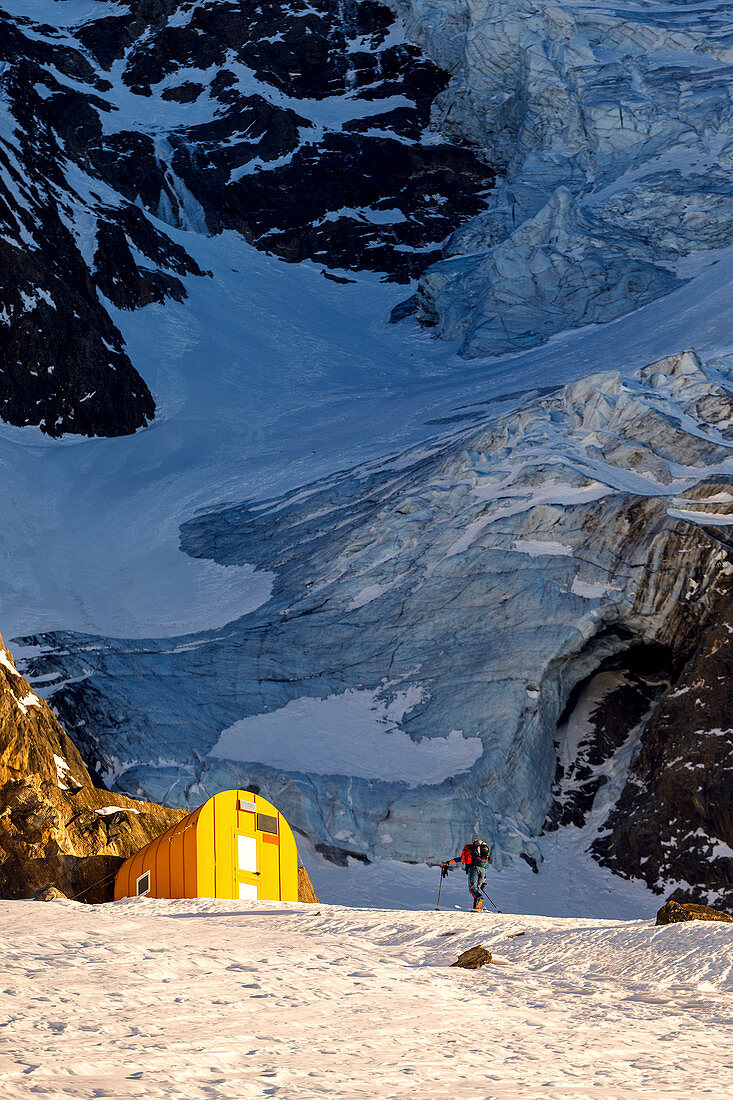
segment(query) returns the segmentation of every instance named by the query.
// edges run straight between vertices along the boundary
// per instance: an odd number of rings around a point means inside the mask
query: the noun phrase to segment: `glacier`
[[[433,118],[440,131],[487,149],[501,173],[487,210],[464,222],[447,245],[451,256],[431,268],[419,281],[419,316],[448,338],[459,339],[466,357],[491,356],[541,343],[567,328],[609,321],[673,290],[678,283],[717,261],[717,251],[728,246],[733,219],[731,156],[733,133],[733,30],[727,6],[718,0],[693,6],[683,2],[664,4],[535,3],[530,0],[487,0],[453,5],[426,0],[390,0],[416,42],[452,75],[450,83],[433,106]]]
[[[656,362],[627,377],[614,370],[580,379],[503,415],[483,416],[428,444],[324,478],[275,498],[215,508],[181,526],[183,551],[230,567],[248,562],[275,575],[269,601],[222,629],[172,640],[118,641],[65,632],[26,638],[28,667],[53,688],[53,703],[115,789],[192,806],[223,786],[257,784],[321,850],[417,862],[435,860],[476,829],[489,836],[496,868],[522,853],[535,867],[542,859],[540,834],[552,802],[557,729],[573,691],[610,658],[645,643],[681,652],[710,613],[728,551],[715,532],[718,524],[733,525],[733,399],[729,372],[707,367],[690,350]]]

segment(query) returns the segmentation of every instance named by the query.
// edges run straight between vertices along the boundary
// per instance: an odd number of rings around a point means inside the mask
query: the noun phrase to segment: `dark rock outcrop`
[[[408,43],[387,6],[370,0],[344,5],[334,0],[298,0],[285,8],[271,1],[244,8],[207,1],[190,8],[175,0],[152,4],[128,0],[115,16],[53,12],[58,26],[0,11],[0,89],[7,102],[10,125],[0,128],[0,417],[14,425],[34,425],[54,437],[65,432],[109,436],[132,432],[148,423],[156,411],[152,395],[129,355],[107,306],[130,310],[186,296],[182,276],[203,274],[178,242],[159,231],[160,222],[195,234],[235,229],[254,245],[293,262],[308,259],[339,268],[377,271],[404,282],[442,256],[442,243],[462,219],[481,210],[494,175],[467,147],[427,134],[433,100],[447,86],[448,76]]]
[[[605,831],[593,845],[595,857],[618,874],[642,878],[659,894],[680,882],[690,884],[676,888],[675,899],[733,905],[733,731],[730,718],[733,708],[733,603],[728,577],[722,574],[718,586],[718,601],[698,635],[695,646],[675,683],[665,694],[649,718],[620,799],[606,822]]]
[[[168,809],[95,788],[78,750],[60,726],[47,704],[34,693],[26,680],[16,671],[12,658],[0,641],[0,898],[36,897],[43,900],[60,895],[87,902],[112,900],[115,873],[123,861],[185,815],[183,811]]]
[[[70,176],[84,159],[87,145],[102,130],[97,111],[108,106],[96,94],[103,87],[88,60],[78,51],[51,41],[52,35],[36,35],[25,20],[13,20],[0,13],[0,82],[15,129],[0,133],[0,418],[16,425],[34,425],[53,437],[65,432],[112,436],[132,432],[153,418],[155,407],[151,393],[126,354],[123,340],[98,294],[93,272],[83,253],[82,209],[84,202]],[[79,83],[88,84],[88,96],[71,88]],[[95,205],[101,217],[104,207],[100,199]]]
[[[118,435],[134,431],[154,416],[155,405],[149,390],[126,354],[123,339],[98,299],[92,279],[70,235],[53,210],[38,209],[38,220],[44,242],[42,248],[31,249],[0,239],[0,418],[14,425],[35,425],[53,437],[68,432],[91,435]]]
[[[487,964],[492,962],[492,953],[481,945],[477,945],[472,948],[462,953],[457,960],[450,965],[453,967],[458,967],[468,969],[477,969]]]
[[[588,731],[578,744],[573,746],[572,759],[564,762],[564,746],[561,741],[556,741],[558,760],[553,790],[555,797],[543,829],[549,832],[568,825],[583,827],[599,792],[608,782],[607,770],[609,762],[631,734],[644,720],[674,675],[673,653],[664,646],[634,644],[628,649],[603,661],[587,682],[580,682],[571,694],[558,727],[558,736],[565,732],[565,725],[574,708],[588,697],[594,706],[589,715]]]
[[[212,232],[232,227],[253,244],[293,262],[309,259],[336,267],[380,271],[401,281],[417,275],[442,254],[442,243],[461,219],[481,210],[494,174],[469,149],[448,141],[424,140],[434,99],[447,86],[448,76],[403,40],[391,10],[374,0],[360,0],[347,6],[331,0],[282,6],[270,2],[240,11],[206,3],[183,16],[177,5],[152,15],[135,5],[119,20],[104,19],[79,29],[79,38],[91,49],[103,70],[124,55],[123,81],[142,101],[159,96],[167,102],[215,104],[204,121],[171,127],[162,143],[155,134],[125,128],[93,137],[85,150],[96,172],[131,202],[141,199],[144,207],[175,226]],[[186,78],[186,67],[216,71],[207,86]],[[184,193],[191,195],[201,223],[193,226]],[[109,38],[117,38],[120,44],[110,53]],[[242,66],[250,69],[252,81],[241,76]]]
[[[657,913],[655,924],[660,925],[688,922],[696,920],[728,922],[733,923],[733,916],[725,912],[708,906],[691,903],[682,904],[674,900],[670,899]]]

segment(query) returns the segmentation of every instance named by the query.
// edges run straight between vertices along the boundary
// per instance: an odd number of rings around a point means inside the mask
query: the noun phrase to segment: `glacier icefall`
[[[464,356],[496,355],[538,344],[569,327],[611,320],[671,291],[690,271],[689,256],[697,256],[696,272],[729,242],[733,211],[731,155],[733,148],[733,21],[724,3],[650,5],[484,0],[456,4],[422,0],[390,0],[422,47],[453,75],[433,109],[433,122],[441,132],[479,146],[503,174],[486,212],[466,221],[448,245],[454,259],[438,264],[422,278],[419,297],[420,316],[446,336],[461,339]]]
[[[733,402],[726,380],[685,351],[624,378],[616,370],[588,376],[502,417],[492,417],[413,451],[335,475],[278,499],[217,509],[184,525],[181,546],[190,554],[228,565],[250,563],[275,574],[270,601],[222,629],[181,639],[126,642],[67,633],[35,637],[31,673],[66,681],[51,697],[67,726],[93,752],[114,789],[193,806],[223,786],[258,784],[298,827],[322,844],[368,855],[420,861],[439,858],[477,828],[491,837],[496,865],[520,852],[536,860],[556,765],[555,732],[571,693],[607,659],[637,643],[657,643],[681,651],[708,614],[728,551],[721,527],[733,524]],[[324,733],[311,767],[298,739],[314,729]]]

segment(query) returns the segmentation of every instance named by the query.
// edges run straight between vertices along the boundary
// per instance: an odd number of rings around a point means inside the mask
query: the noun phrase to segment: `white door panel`
[[[257,900],[257,886],[253,884],[238,882],[239,896],[239,900]]]
[[[257,873],[257,849],[256,838],[238,835],[237,839],[238,857],[238,870],[253,873]]]

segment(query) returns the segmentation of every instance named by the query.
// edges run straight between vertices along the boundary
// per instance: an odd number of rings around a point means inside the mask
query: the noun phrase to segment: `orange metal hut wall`
[[[232,790],[218,794],[125,862],[115,878],[115,899],[144,895],[161,898],[210,897],[233,899],[242,898],[298,901],[297,849],[291,829],[277,809],[261,796],[245,791]]]

